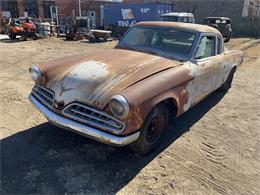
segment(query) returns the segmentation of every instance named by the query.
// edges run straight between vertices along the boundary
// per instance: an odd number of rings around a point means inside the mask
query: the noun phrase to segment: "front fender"
[[[177,109],[177,116],[184,112],[184,106],[188,101],[188,94],[186,89],[189,81],[193,79],[193,75],[188,67],[188,64],[184,64],[164,71],[151,76],[147,78],[124,90],[121,94],[128,100],[130,107],[130,112],[128,118],[124,121],[127,127],[123,134],[128,134],[140,129],[145,119],[152,109],[161,102],[167,99],[172,100],[175,105]]]

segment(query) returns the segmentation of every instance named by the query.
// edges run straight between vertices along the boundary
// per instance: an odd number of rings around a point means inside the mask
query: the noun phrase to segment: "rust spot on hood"
[[[145,53],[120,49],[110,49],[110,50],[94,52],[84,54],[80,54],[59,59],[51,61],[43,65],[39,66],[44,76],[43,82],[41,84],[55,92],[55,101],[63,101],[66,106],[68,103],[78,101],[98,108],[103,109],[108,102],[110,97],[120,92],[135,83],[158,72],[180,65],[182,63],[180,62]]]

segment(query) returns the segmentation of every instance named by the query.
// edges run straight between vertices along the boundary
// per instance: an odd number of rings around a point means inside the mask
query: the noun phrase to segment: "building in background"
[[[247,35],[260,36],[260,0],[123,0],[123,2],[152,2],[156,1],[164,3],[173,3],[173,12],[189,12],[193,13],[195,17],[196,23],[200,23],[202,24],[205,17],[214,16],[218,16],[227,17],[231,18],[232,22],[233,34],[236,35]]]
[[[0,0],[0,19],[3,17],[14,17],[12,18],[23,17],[42,18],[42,19],[47,18],[51,18],[50,6],[56,5],[55,4],[55,0]]]
[[[89,16],[92,22],[92,27],[95,28],[99,28],[103,27],[104,17],[104,6],[105,4],[114,3],[118,3],[123,2],[120,0],[81,0],[81,16]],[[65,22],[67,18],[72,17],[76,17],[80,15],[79,10],[79,0],[55,0],[55,2],[58,8],[58,12],[60,17],[61,22]]]
[[[0,0],[0,21],[4,17],[10,18],[10,17],[14,18],[26,16],[27,17],[46,19],[50,19],[51,15],[50,6],[57,6],[58,10],[58,14],[62,22],[66,22],[66,18],[79,16],[79,0]],[[81,4],[81,16],[88,16],[91,18],[92,22],[94,28],[98,28],[103,26],[104,15],[103,8],[106,3],[111,3],[122,2],[122,0],[80,0]]]
[[[215,16],[230,17],[232,21],[233,35],[253,35],[260,36],[260,0],[80,0],[81,4],[81,15],[90,17],[92,21],[92,28],[101,28],[104,24],[104,5],[112,3],[122,3],[147,2],[145,3],[154,2],[169,3],[173,5],[173,11],[178,12],[190,12],[194,14],[196,23],[203,23],[204,17]],[[66,18],[79,16],[79,0],[0,0],[0,21],[2,17],[14,17],[27,16],[35,18],[51,18],[50,6],[56,5],[58,8],[58,12],[61,23],[66,23]]]
[[[113,35],[119,37],[123,36],[124,33],[132,26],[137,22],[142,21],[156,21],[160,20],[161,15],[167,13],[172,12],[172,4],[163,3],[155,2],[132,2],[130,3],[112,4],[108,4],[104,6],[104,16],[105,14],[104,25],[105,29],[107,29],[111,30]]]

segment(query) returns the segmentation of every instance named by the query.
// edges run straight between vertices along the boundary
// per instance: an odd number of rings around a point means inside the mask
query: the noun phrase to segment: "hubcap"
[[[163,130],[164,126],[164,118],[161,114],[157,114],[152,120],[149,125],[147,131],[146,136],[146,140],[149,145],[152,145],[158,141]]]

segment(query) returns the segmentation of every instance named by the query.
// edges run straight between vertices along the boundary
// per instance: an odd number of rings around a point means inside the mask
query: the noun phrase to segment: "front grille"
[[[35,85],[32,91],[32,94],[41,102],[45,105],[49,107],[52,107],[54,102],[54,93],[51,91],[50,90],[38,85]]]
[[[125,127],[124,123],[107,114],[107,113],[102,112],[88,106],[77,103],[73,103],[66,108],[64,109],[63,114],[68,117],[90,126],[114,133],[118,133],[122,131]]]

